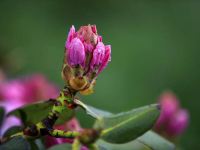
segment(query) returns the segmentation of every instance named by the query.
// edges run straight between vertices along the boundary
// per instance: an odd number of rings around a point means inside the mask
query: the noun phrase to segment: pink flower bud
[[[103,43],[101,42],[99,42],[96,47],[94,51],[93,52],[93,56],[90,64],[90,68],[91,70],[96,69],[98,69],[94,67],[98,67],[99,68],[102,63],[104,59],[105,53],[105,47]]]
[[[102,72],[106,67],[107,65],[111,60],[111,46],[110,45],[106,45],[105,48],[105,55],[102,62],[101,67],[99,69],[98,74]]]
[[[161,111],[160,116],[155,126],[155,129],[158,133],[162,134],[168,138],[175,137],[181,134],[187,128],[188,124],[189,117],[188,112],[180,107],[179,101],[173,93],[169,92],[166,92],[161,95],[159,100],[161,107]]]
[[[109,60],[110,62],[111,47],[110,45],[106,46],[103,44],[101,36],[97,34],[97,30],[96,25],[89,25],[87,26],[81,26],[79,30],[76,33],[74,26],[71,27],[68,36],[65,46],[67,53],[67,58],[68,62],[71,66],[79,64],[80,65],[84,66],[86,64],[84,64],[86,60],[91,62],[87,62],[85,68],[86,74],[89,68],[95,69],[93,68],[97,66],[100,68],[100,72],[105,68],[108,63]],[[92,55],[92,59],[88,58],[85,58],[90,56]]]
[[[182,134],[184,132],[188,125],[189,119],[189,115],[187,111],[188,110],[181,109],[173,116],[172,116],[171,120],[168,125],[166,131],[169,135],[174,136],[176,136]]]
[[[83,65],[85,60],[85,53],[84,46],[80,39],[76,38],[74,38],[71,42],[69,46],[67,56],[68,62],[71,66],[78,65]]]
[[[179,102],[174,94],[170,92],[167,92],[163,93],[160,97],[159,101],[161,106],[161,113],[156,125],[158,127],[160,127],[165,124],[170,120],[172,115],[176,113],[176,112],[179,107]]]
[[[90,91],[94,91],[91,88],[90,84],[95,82],[92,81],[95,80],[98,74],[106,67],[108,63],[111,59],[111,46],[109,45],[105,46],[102,41],[102,37],[101,36],[97,34],[97,30],[96,25],[88,25],[86,26],[81,26],[79,30],[76,33],[74,26],[71,27],[65,46],[66,50],[66,53],[63,67],[62,72],[62,76],[66,83],[68,83],[71,87],[73,89],[77,91],[82,91],[82,93],[84,93],[83,91],[89,91],[86,89],[90,88],[89,92]],[[81,64],[81,67],[77,66]]]

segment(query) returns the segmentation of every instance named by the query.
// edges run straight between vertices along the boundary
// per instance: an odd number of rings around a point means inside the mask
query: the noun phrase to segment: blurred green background
[[[132,0],[115,1],[107,0],[96,1],[92,0],[78,1],[71,1],[63,0],[57,1],[51,0],[41,1],[17,0],[19,1],[5,0],[0,0],[0,60],[1,68],[4,68],[10,77],[16,77],[38,72],[44,73],[48,78],[62,87],[63,82],[60,76],[65,41],[67,32],[73,23],[77,29],[80,25],[91,24],[96,24],[98,29],[98,33],[103,36],[104,44],[112,44],[112,61],[107,68],[99,77],[95,88],[96,92],[92,95],[83,98],[86,103],[115,112],[124,111],[136,107],[156,102],[158,96],[165,90],[169,89],[175,92],[180,99],[183,107],[187,108],[190,112],[190,125],[188,129],[181,138],[181,146],[186,149],[196,149],[200,148],[199,137],[200,130],[199,105],[200,61],[199,57],[200,39],[200,1],[192,0],[188,1],[168,0],[164,1]]]

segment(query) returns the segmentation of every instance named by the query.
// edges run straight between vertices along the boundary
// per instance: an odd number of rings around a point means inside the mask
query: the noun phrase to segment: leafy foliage
[[[94,126],[95,129],[101,129],[102,133],[100,139],[96,142],[100,150],[133,150],[131,149],[140,150],[174,150],[174,145],[160,136],[153,132],[147,130],[151,129],[156,120],[159,115],[159,106],[156,104],[151,105],[116,114],[111,113],[85,104],[77,100],[76,103],[84,109],[87,113],[89,115],[96,119]],[[14,115],[21,118],[25,124],[31,123],[35,123],[39,121],[45,117],[51,109],[53,105],[53,101],[47,101],[28,105],[13,111],[8,115]],[[42,150],[45,148],[41,143],[43,141],[39,140],[39,144],[35,141],[29,142],[21,138],[17,137],[0,146],[0,148],[8,149],[13,149],[14,145],[19,145],[20,149],[24,149],[29,150],[29,149]],[[71,145],[67,144],[61,144],[59,145],[55,145],[47,150],[70,150],[72,149]],[[67,114],[64,119],[60,120],[60,124],[70,119],[74,115],[73,111],[66,109],[66,111],[62,114],[63,116]],[[4,135],[8,136],[19,131],[19,127],[12,127]]]

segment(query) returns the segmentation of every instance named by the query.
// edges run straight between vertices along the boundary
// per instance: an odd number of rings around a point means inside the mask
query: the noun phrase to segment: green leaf
[[[98,140],[97,144],[99,145],[100,150],[142,150],[151,150],[149,149],[156,150],[172,150],[176,147],[172,143],[160,136],[152,131],[148,131],[137,139],[124,144],[114,144],[106,142],[102,140]],[[97,118],[101,118],[104,117],[103,120],[104,123],[105,118],[109,119],[109,117],[113,118],[115,116],[120,116],[125,114],[123,113],[121,113],[116,115],[104,110],[101,110],[92,106],[87,105],[82,102],[78,101],[77,101],[80,106],[90,115],[95,116],[97,116]],[[132,110],[131,112],[127,112],[125,113],[130,114],[129,116],[133,115],[134,113],[138,113],[148,108],[149,107],[153,107],[157,112],[157,109],[158,105],[150,105],[152,106],[148,106]],[[102,124],[102,121],[97,121],[95,126],[99,126],[99,123]]]
[[[35,103],[28,105],[22,107],[14,110],[7,115],[13,115],[18,117],[21,118],[21,119],[25,125],[34,124],[40,121],[46,117],[51,110],[55,102],[55,100],[47,100],[49,101],[44,101],[36,103]],[[71,119],[74,115],[74,111],[66,108],[62,114],[60,116],[56,123],[57,124],[62,124],[67,121]]]
[[[160,110],[157,104],[152,104],[154,105],[151,105],[139,108],[126,112],[113,115],[107,117],[103,117],[101,120],[97,120],[96,125],[95,123],[95,128],[102,128],[103,126],[103,130],[101,136],[105,141],[112,143],[125,143],[133,140],[140,136],[152,128],[155,122],[159,115]]]
[[[4,119],[5,113],[5,111],[3,107],[0,107],[0,127],[1,127]]]
[[[101,150],[175,150],[175,148],[174,144],[171,143],[165,139],[153,132],[151,131],[149,131],[137,139],[127,143],[121,144],[115,144],[106,142],[102,140],[98,140],[97,143],[100,149]]]
[[[24,138],[20,137],[17,137],[13,138],[5,143],[1,145],[0,144],[0,149],[3,150],[31,150],[31,147],[29,143]]]
[[[49,150],[72,150],[72,148],[71,144],[58,144],[60,145],[56,145],[48,149]]]
[[[85,110],[87,114],[91,116],[96,119],[99,119],[105,116],[109,116],[113,114],[112,113],[102,110],[99,109],[92,106],[90,106],[84,103],[83,102],[76,99],[75,98],[75,103]]]
[[[136,140],[143,144],[150,148],[150,149],[155,150],[175,150],[175,145],[165,139],[157,134],[151,131],[149,131],[143,135]]]
[[[9,137],[14,134],[19,132],[22,131],[22,127],[18,126],[14,126],[10,128],[4,133],[3,137]]]

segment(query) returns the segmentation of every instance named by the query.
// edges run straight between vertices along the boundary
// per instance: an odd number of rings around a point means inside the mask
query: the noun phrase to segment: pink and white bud
[[[84,46],[80,39],[76,38],[72,39],[72,40],[69,46],[67,56],[68,63],[72,66],[78,65],[82,65],[83,66],[85,59],[85,53]]]
[[[105,55],[105,47],[103,43],[101,42],[99,42],[96,47],[94,51],[93,50],[93,55],[90,65],[91,72],[92,71],[95,69],[98,69],[103,62]]]
[[[102,72],[106,67],[111,60],[111,46],[110,45],[106,45],[105,48],[105,55],[103,59],[102,63],[99,69],[98,74]]]
[[[189,120],[189,115],[188,111],[184,109],[180,109],[174,116],[172,116],[171,120],[168,125],[166,129],[166,132],[171,136],[176,136],[182,134],[188,126]]]

